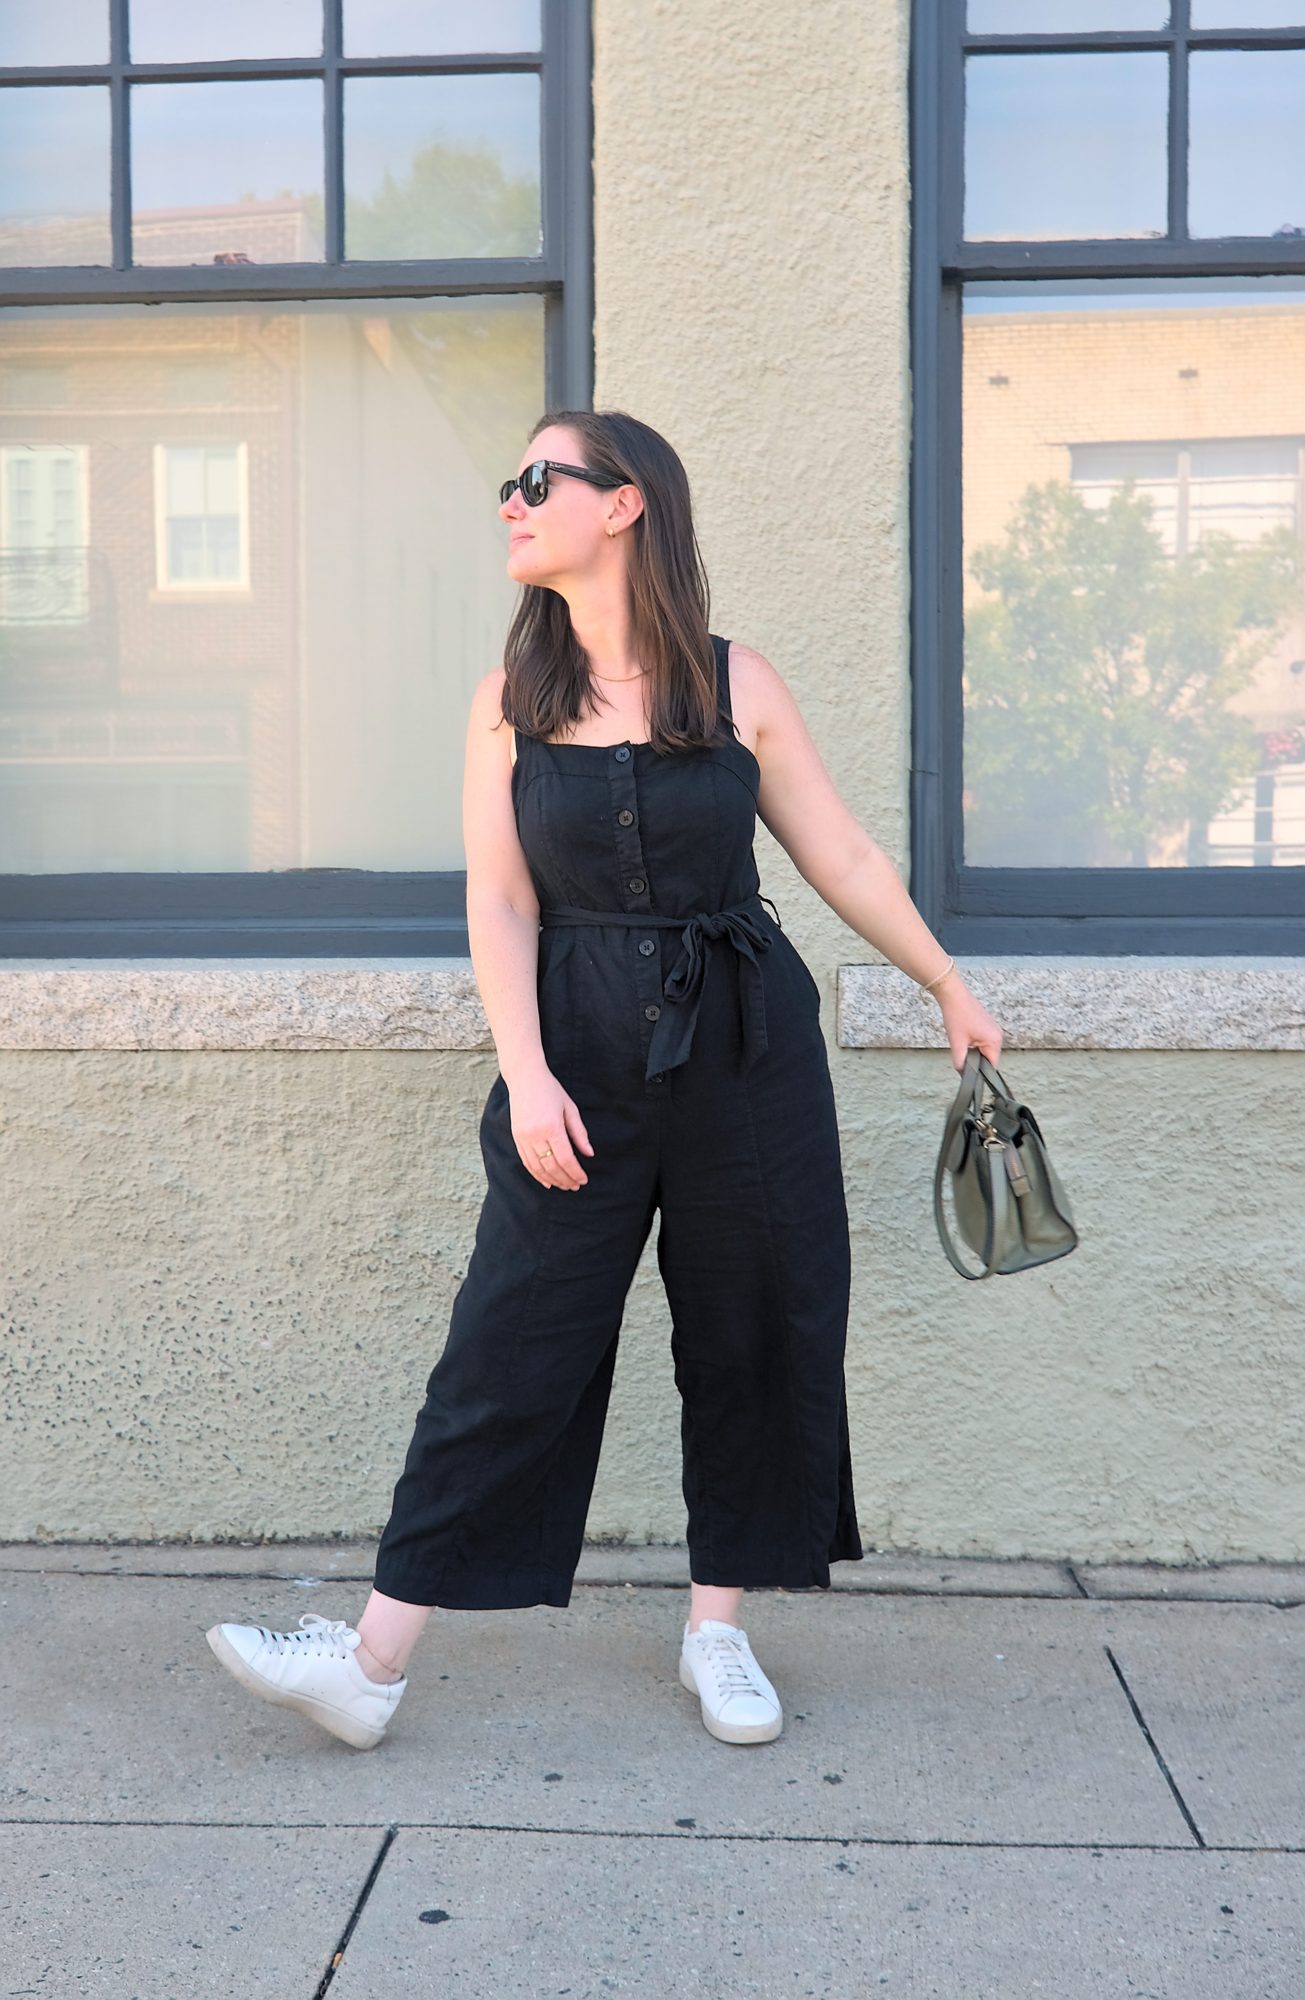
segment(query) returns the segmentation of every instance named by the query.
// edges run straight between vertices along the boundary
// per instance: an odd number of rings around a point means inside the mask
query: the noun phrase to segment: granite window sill
[[[1305,957],[1214,955],[1170,956],[1016,955],[957,958],[960,974],[1005,1031],[1003,1048],[1305,1050]],[[839,966],[838,1046],[843,1047],[947,1047],[939,1006],[893,966],[880,963]]]
[[[0,960],[0,1049],[253,1050],[431,1049],[493,1051],[470,958],[291,959],[279,958]],[[958,959],[963,977],[1002,1025],[1009,1048],[1305,1050],[1305,957],[1092,957],[1012,955]],[[944,1048],[940,1012],[897,967],[882,963],[847,963],[837,967],[834,1037],[837,1048]]]

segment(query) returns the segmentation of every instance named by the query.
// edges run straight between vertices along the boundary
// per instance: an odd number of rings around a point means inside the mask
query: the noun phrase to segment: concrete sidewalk
[[[411,1686],[385,1742],[355,1752],[300,1716],[256,1701],[221,1672],[202,1635],[219,1618],[293,1628],[303,1610],[356,1619],[366,1598],[374,1543],[258,1546],[0,1545],[6,1735],[0,1837],[0,2000],[188,2000],[191,1995],[359,2000],[414,1994],[604,2000],[611,1994],[977,2000],[1300,2000],[1305,1996],[1305,1566],[1191,1569],[877,1557],[835,1568],[831,1593],[748,1593],[741,1620],[785,1704],[785,1731],[773,1744],[728,1747],[709,1736],[675,1669],[688,1596],[684,1549],[587,1549],[569,1608],[435,1613],[410,1667]]]

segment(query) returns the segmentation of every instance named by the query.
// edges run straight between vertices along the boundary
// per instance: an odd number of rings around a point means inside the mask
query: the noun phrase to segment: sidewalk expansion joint
[[[1184,1593],[1175,1589],[1156,1594],[1127,1590],[1087,1590],[1071,1565],[1066,1565],[1073,1590],[940,1587],[906,1582],[878,1584],[832,1583],[829,1590],[773,1591],[775,1595],[848,1599],[882,1597],[921,1598],[967,1602],[983,1600],[1053,1603],[1245,1605],[1282,1611],[1297,1610],[1305,1606],[1305,1597],[1266,1597],[1244,1593]],[[371,1584],[373,1570],[344,1571],[326,1578],[308,1574],[290,1575],[282,1571],[167,1570],[60,1566],[52,1569],[8,1565],[0,1557],[0,1575],[90,1578],[104,1577],[117,1580],[286,1583],[305,1587]],[[591,1578],[575,1577],[574,1591],[623,1589],[683,1593],[689,1589],[689,1580]],[[764,1589],[753,1589],[751,1596],[772,1594]]]
[[[1305,1856],[1305,1844],[1208,1842],[1197,1835],[1195,1841],[1136,1841],[1101,1839],[1052,1840],[858,1834],[849,1835],[697,1830],[693,1831],[465,1821],[398,1821],[384,1825],[386,1838],[333,1958],[326,1980],[336,1968],[390,1846],[400,1832],[456,1833],[491,1832],[549,1839],[570,1837],[582,1840],[677,1841],[882,1848],[954,1849],[981,1852],[1045,1851],[1070,1853],[1278,1855]],[[118,1830],[346,1831],[377,1832],[378,1822],[314,1821],[145,1820],[122,1818],[112,1820],[0,1817],[0,1826],[51,1829],[103,1827]],[[325,1979],[316,1994],[325,1993]]]
[[[1143,1716],[1139,1705],[1129,1687],[1121,1666],[1108,1644],[1104,1650],[1146,1741],[1179,1809],[1188,1825],[1196,1845],[1204,1849],[1206,1844],[1196,1823]]]
[[[328,1966],[313,1996],[313,2000],[322,2000],[342,1961],[351,1937],[390,1849],[399,1833],[398,1823],[388,1823],[384,1838]]]

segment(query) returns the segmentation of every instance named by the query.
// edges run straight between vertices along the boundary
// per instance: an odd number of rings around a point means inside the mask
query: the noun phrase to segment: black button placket
[[[608,767],[620,908],[631,913],[651,911],[651,892],[643,853],[633,747],[627,742],[613,749]],[[649,1045],[662,1003],[662,956],[664,939],[675,934],[652,926],[645,935],[636,926],[629,926],[628,933],[639,1032],[640,1068],[646,1068]],[[656,1097],[664,1086],[664,1073],[645,1081],[645,1092]]]

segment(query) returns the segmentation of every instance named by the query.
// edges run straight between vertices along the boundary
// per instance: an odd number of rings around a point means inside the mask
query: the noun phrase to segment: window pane
[[[0,8],[0,65],[23,65],[107,62],[109,55],[107,0],[42,0],[40,5],[17,6],[11,3]]]
[[[970,56],[965,64],[965,237],[974,240],[1158,237],[1167,232],[1167,59],[1162,52]]]
[[[321,82],[310,79],[135,85],[131,97],[133,213],[131,254],[136,265],[237,262],[270,263],[317,261],[323,257],[323,151]]]
[[[345,247],[348,258],[402,259],[465,256],[539,255],[543,249],[540,180],[540,83],[536,73],[505,73],[491,75],[347,78],[344,83]]]
[[[1305,0],[1192,0],[1191,26],[1198,29],[1230,29],[1284,27],[1305,27]]]
[[[322,54],[322,0],[233,0],[221,0],[221,6],[178,5],[176,0],[130,0],[129,33],[132,60],[140,62],[208,61]]]
[[[460,800],[467,710],[475,684],[498,662],[516,599],[496,497],[544,403],[542,299],[478,298],[9,309],[0,321],[0,872],[280,869],[314,867],[438,870],[464,866]],[[32,352],[58,352],[64,379],[47,407],[29,370]],[[189,408],[177,390],[190,379],[203,393]]]
[[[967,864],[993,867],[1303,865],[1305,847],[1305,278],[975,284],[966,288],[964,330],[964,851]]]
[[[1169,26],[1169,0],[969,0],[967,26],[971,33],[1008,33],[1094,32],[1101,30],[1147,30]]]
[[[203,510],[203,450],[179,446],[167,447],[167,504],[170,515],[187,514],[200,514]]]
[[[204,488],[203,505],[205,514],[236,518],[241,500],[239,489],[239,460],[235,448],[230,446],[210,447],[204,449]]]
[[[13,87],[4,90],[0,123],[0,265],[111,265],[109,94],[106,86]]]
[[[476,7],[468,7],[464,0],[344,0],[344,52],[351,56],[406,54],[423,55],[533,51],[541,47],[540,0],[477,0]]]
[[[1193,236],[1248,235],[1299,235],[1305,232],[1305,178],[1302,174],[1301,120],[1305,97],[1305,53],[1305,49],[1255,53],[1232,51],[1194,51],[1190,65],[1190,228]]]

